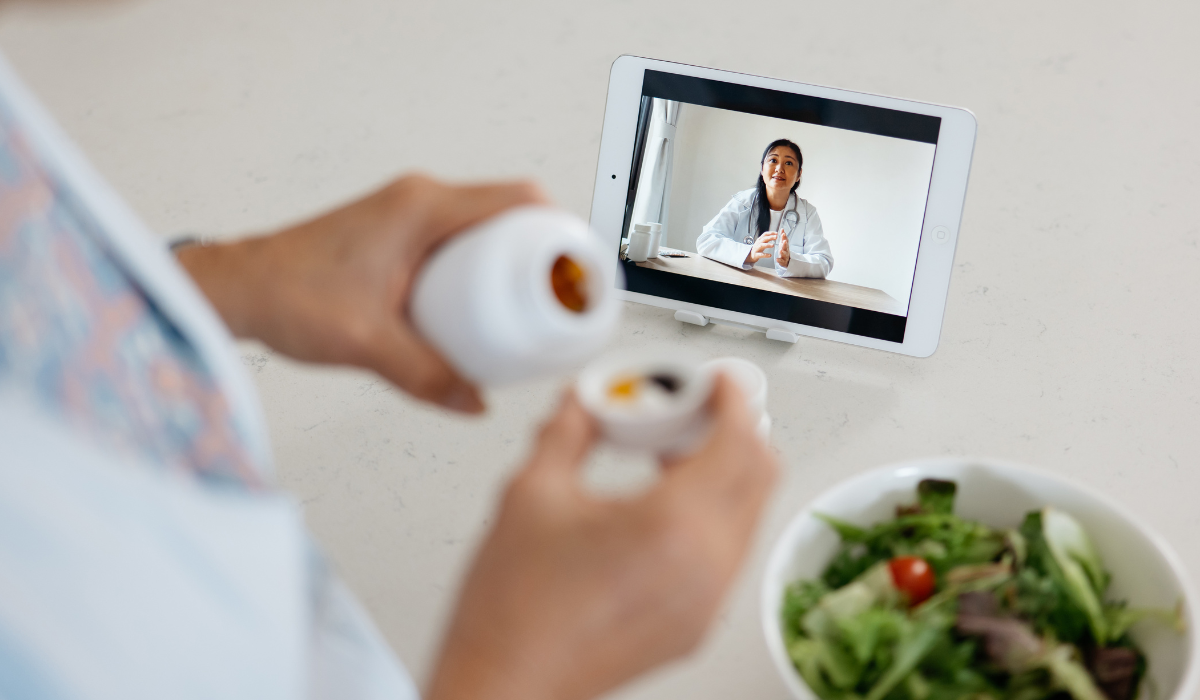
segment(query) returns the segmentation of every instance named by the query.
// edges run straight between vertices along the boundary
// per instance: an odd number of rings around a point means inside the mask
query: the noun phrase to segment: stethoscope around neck
[[[801,221],[795,203],[792,207],[784,212],[781,218],[780,225],[785,227],[789,225],[793,234]],[[747,233],[744,239],[744,243],[749,244],[753,244],[757,237],[750,232],[751,223],[748,219],[747,226]]]

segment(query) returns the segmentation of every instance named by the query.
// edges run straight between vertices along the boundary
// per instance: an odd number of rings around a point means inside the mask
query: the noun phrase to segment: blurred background
[[[751,559],[706,645],[695,658],[662,670],[615,694],[620,698],[784,698],[762,641],[757,594],[766,549],[794,512],[823,488],[884,462],[936,454],[993,455],[1069,476],[1118,500],[1162,534],[1200,577],[1200,457],[1197,301],[1200,297],[1200,46],[1193,36],[1200,14],[1197,2],[783,2],[649,0],[600,2],[398,2],[387,0],[142,0],[2,8],[0,48],[97,166],[157,232],[233,236],[269,230],[341,202],[414,168],[452,179],[535,177],[563,207],[588,215],[610,63],[624,53],[967,107],[977,115],[980,129],[940,349],[929,359],[915,359],[805,337],[794,347],[730,328],[683,326],[665,310],[630,305],[614,345],[627,350],[666,345],[708,356],[739,354],[761,364],[770,376],[774,442],[787,468]],[[563,380],[493,392],[487,417],[468,420],[415,404],[372,375],[296,365],[250,343],[241,348],[266,405],[282,483],[301,499],[316,536],[418,678],[424,678],[457,584],[506,477],[524,456],[533,429],[557,399]],[[651,477],[651,465],[602,451],[587,474],[598,488],[616,493],[637,488]]]

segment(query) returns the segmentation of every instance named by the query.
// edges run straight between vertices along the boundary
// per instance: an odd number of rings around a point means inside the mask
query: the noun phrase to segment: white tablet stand
[[[798,342],[800,336],[790,331],[777,328],[768,328],[714,318],[707,317],[695,312],[683,310],[677,310],[674,315],[675,320],[701,326],[705,326],[710,323],[729,326],[757,332],[764,332],[768,339],[792,343]]]

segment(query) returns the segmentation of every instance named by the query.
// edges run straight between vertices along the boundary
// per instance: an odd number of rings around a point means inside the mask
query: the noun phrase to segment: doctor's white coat
[[[785,267],[772,258],[776,274],[783,277],[825,278],[832,269],[833,261],[829,244],[824,236],[820,218],[814,206],[794,193],[790,197],[781,220],[790,245],[790,263]],[[746,261],[756,236],[751,231],[751,214],[756,189],[748,189],[734,195],[722,210],[704,227],[696,245],[698,254],[723,263],[747,270],[754,266]],[[790,211],[795,211],[799,221],[787,221]]]

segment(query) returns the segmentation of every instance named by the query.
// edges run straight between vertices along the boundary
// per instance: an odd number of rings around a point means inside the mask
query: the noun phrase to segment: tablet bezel
[[[977,130],[975,115],[965,109],[625,55],[612,63],[590,219],[591,225],[615,257],[619,249],[629,186],[644,72],[652,70],[938,117],[942,120],[938,136],[903,343],[890,341],[618,289],[618,298],[669,309],[694,311],[707,317],[760,328],[778,328],[795,333],[919,357],[929,357],[938,346]]]

